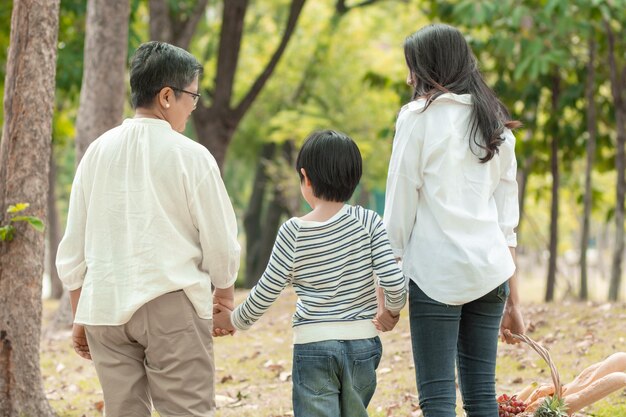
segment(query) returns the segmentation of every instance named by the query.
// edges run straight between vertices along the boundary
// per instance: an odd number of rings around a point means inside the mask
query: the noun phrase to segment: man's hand
[[[85,359],[92,360],[85,332],[84,326],[76,324],[73,324],[72,335],[72,341],[73,347],[76,353]]]

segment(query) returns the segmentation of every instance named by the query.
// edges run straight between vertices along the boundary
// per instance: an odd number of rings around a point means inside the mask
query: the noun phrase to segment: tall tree
[[[201,100],[193,114],[193,121],[199,142],[209,149],[222,169],[227,149],[240,122],[271,76],[282,56],[295,30],[298,19],[306,0],[291,0],[289,14],[281,40],[264,68],[239,103],[233,104],[232,99],[239,59],[239,54],[244,33],[244,21],[250,0],[225,0],[222,5],[222,17],[217,60],[217,67],[212,88],[207,92],[211,102],[207,105]],[[194,32],[206,8],[207,0],[196,0],[177,3],[177,8],[165,0],[150,0],[150,31],[151,39],[169,42],[188,50]],[[211,52],[206,52],[207,57]]]
[[[559,201],[560,176],[559,165],[559,136],[560,132],[559,121],[559,102],[561,91],[561,78],[557,70],[552,77],[551,100],[551,118],[549,123],[550,127],[550,142],[551,146],[550,163],[550,171],[552,175],[552,194],[550,216],[550,236],[549,249],[550,253],[545,298],[546,302],[552,301],[554,297],[556,279],[558,252],[558,235]]]
[[[212,102],[207,106],[201,101],[193,115],[193,121],[199,141],[210,150],[221,168],[226,156],[227,149],[241,120],[256,99],[275,69],[287,46],[294,32],[299,17],[306,0],[291,0],[289,14],[281,40],[266,65],[240,101],[236,104],[232,102],[235,80],[239,59],[239,53],[244,33],[244,21],[248,5],[248,0],[229,0],[223,2],[223,10],[217,60],[217,68],[212,89],[208,94]]]
[[[626,64],[622,68],[616,58],[616,43],[615,34],[609,20],[604,20],[608,43],[608,61],[615,116],[617,134],[615,164],[617,175],[615,221],[615,244],[612,262],[611,277],[608,296],[609,300],[616,301],[618,298],[621,281],[622,263],[625,245],[624,227],[625,215],[626,177],[626,100],[625,96],[626,82]],[[621,8],[619,13],[624,12]]]
[[[78,164],[90,144],[100,135],[119,124],[122,119],[126,94],[126,65],[130,8],[129,0],[89,0],[87,4],[86,35],[85,34],[83,74],[76,125],[76,163]],[[54,326],[62,326],[71,322],[71,311],[68,294],[64,294],[54,320]],[[51,241],[51,246],[59,243]],[[50,251],[56,252],[56,247]]]
[[[5,83],[4,106],[5,118],[0,146],[0,223],[4,223],[6,206],[20,202],[31,203],[31,213],[45,220],[55,82],[55,72],[59,10],[59,0],[21,0],[13,3],[10,43]],[[45,416],[55,415],[45,398],[39,363],[39,345],[41,322],[41,294],[44,263],[44,235],[28,228],[18,225],[18,236],[11,242],[0,243],[0,353],[0,417]]]
[[[165,0],[149,0],[150,39],[169,43],[188,50],[193,36],[200,21],[204,15],[208,0],[198,0],[177,2],[174,10],[172,2]]]
[[[585,181],[583,201],[583,217],[580,250],[580,283],[579,298],[586,301],[588,297],[588,281],[587,250],[589,243],[590,218],[592,205],[592,171],[596,148],[597,128],[597,122],[595,100],[595,76],[596,54],[596,42],[594,36],[594,28],[591,26],[591,32],[588,44],[588,54],[587,73],[586,90],[587,112],[587,125],[588,137],[586,150],[587,150],[585,170]]]
[[[57,202],[56,199],[56,162],[54,157],[54,153],[51,149],[50,155],[49,176],[49,189],[47,199],[47,213],[48,221],[47,228],[49,255],[48,264],[48,269],[50,277],[50,298],[55,299],[60,299],[63,294],[63,285],[59,278],[55,263],[58,246],[60,242],[59,231]]]
[[[270,165],[275,166],[287,165],[291,171],[294,160],[295,146],[292,139],[288,139],[282,145],[282,152],[275,152],[275,143],[264,143],[261,150],[249,204],[244,217],[244,227],[246,235],[246,269],[245,286],[250,289],[257,283],[269,260],[273,243],[279,227],[281,218],[284,214],[295,215],[293,200],[286,191],[285,180],[281,178],[268,178],[268,169]],[[343,18],[352,10],[375,4],[379,0],[367,0],[348,6],[345,0],[337,0],[332,14],[324,30],[318,35],[315,47],[305,66],[300,81],[289,99],[284,101],[280,107],[287,110],[302,108],[311,98],[313,87],[325,62]]]
[[[126,64],[128,45],[128,35],[130,8],[129,0],[89,0],[87,6],[87,12],[86,35],[84,53],[84,68],[79,107],[76,125],[76,162],[80,161],[89,144],[104,132],[119,124],[122,118],[126,94]]]

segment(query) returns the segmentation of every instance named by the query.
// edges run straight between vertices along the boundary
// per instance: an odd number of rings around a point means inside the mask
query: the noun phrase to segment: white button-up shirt
[[[69,290],[82,289],[75,319],[76,323],[92,325],[117,325],[126,323],[135,311],[147,302],[168,292],[183,289],[201,318],[212,318],[212,298],[211,283],[218,288],[227,288],[235,282],[239,266],[240,248],[238,243],[236,219],[216,162],[207,149],[173,130],[166,120],[146,119],[126,119],[123,124],[107,132],[91,144],[77,169],[71,192],[66,232],[58,250],[57,267],[61,279]]]
[[[439,97],[424,111],[426,100],[419,99],[404,106],[398,116],[387,182],[384,221],[395,256],[403,259],[404,273],[417,284],[424,293],[434,300],[451,305],[463,304],[481,297],[511,277],[516,269],[509,247],[517,246],[515,229],[519,219],[516,175],[515,138],[509,129],[505,130],[499,152],[488,163],[481,163],[470,147],[469,133],[472,116],[472,99],[470,95],[457,95],[448,93]],[[475,149],[480,156],[480,148]]]

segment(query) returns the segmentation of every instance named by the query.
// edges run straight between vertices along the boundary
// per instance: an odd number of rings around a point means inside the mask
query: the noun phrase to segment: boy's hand
[[[213,304],[213,331],[212,333],[214,337],[218,337],[228,335],[233,335],[236,330],[231,322],[230,317],[232,310],[220,304]]]
[[[381,312],[380,309],[373,321],[374,324],[378,331],[386,332],[391,330],[395,327],[399,320],[400,316],[399,312],[395,315],[390,311],[385,308],[383,308]]]
[[[92,360],[85,332],[84,326],[76,324],[73,324],[72,333],[72,341],[73,347],[76,353],[85,359]]]

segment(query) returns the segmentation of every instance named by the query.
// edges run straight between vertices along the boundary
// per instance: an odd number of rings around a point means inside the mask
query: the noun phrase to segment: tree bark
[[[608,299],[615,302],[619,297],[621,281],[622,263],[625,245],[624,226],[625,214],[626,178],[626,100],[624,96],[624,74],[626,74],[626,67],[621,75],[615,57],[615,37],[609,22],[605,21],[605,27],[607,32],[608,46],[609,68],[611,87],[614,102],[617,136],[615,164],[617,172],[615,221],[616,228],[615,233],[615,244],[612,262]]]
[[[47,227],[49,252],[48,263],[51,290],[50,299],[60,299],[63,293],[63,285],[59,278],[55,263],[58,246],[60,242],[58,218],[58,211],[56,201],[56,164],[52,150],[50,153],[49,180],[49,188],[47,201],[48,221]]]
[[[245,280],[246,288],[251,288],[255,285],[259,278],[256,274],[258,270],[260,246],[262,235],[261,219],[263,215],[263,207],[265,191],[267,184],[268,176],[266,170],[266,164],[272,159],[275,152],[276,144],[273,142],[263,144],[261,151],[255,174],[252,193],[249,201],[248,208],[244,217],[244,227],[246,239],[246,276]]]
[[[191,11],[185,14],[173,14],[169,8],[169,4],[167,0],[149,0],[150,30],[150,39],[169,43],[184,49],[189,49],[189,46],[198,24],[204,15],[208,0],[197,0]]]
[[[235,77],[238,65],[238,55],[243,34],[245,13],[248,6],[248,0],[230,0],[224,2],[222,25],[217,63],[217,69],[214,84],[214,90],[208,94],[213,98],[209,108],[201,100],[193,114],[193,120],[199,142],[209,149],[220,167],[223,167],[228,147],[235,131],[241,120],[256,99],[275,69],[285,50],[287,45],[293,34],[299,17],[306,0],[292,0],[288,19],[280,42],[267,64],[239,103],[235,106],[231,102]]]
[[[525,201],[527,193],[527,188],[528,182],[533,166],[535,159],[534,153],[525,157],[520,170],[519,168],[517,173],[518,191],[518,205],[519,217],[518,224],[516,231],[519,240],[522,228],[521,227],[525,214]],[[530,129],[527,132],[527,137],[530,139],[533,133]]]
[[[173,33],[168,3],[167,0],[149,0],[149,10],[150,32],[150,39],[152,40],[172,43]],[[177,45],[177,46],[181,47],[183,46]]]
[[[126,63],[128,47],[128,31],[130,11],[130,0],[88,0],[84,57],[84,67],[79,106],[76,125],[76,164],[80,162],[89,145],[102,134],[121,123],[126,97]],[[64,304],[70,299],[63,296],[52,325],[61,325],[67,321],[68,306]],[[71,326],[71,320],[65,324]]]
[[[126,64],[128,45],[128,32],[130,9],[129,0],[89,0],[87,6],[87,12],[86,35],[84,53],[84,68],[76,130],[76,159],[78,163],[91,142],[108,130],[118,125],[122,119],[126,94]]]
[[[246,252],[246,285],[249,289],[256,283],[268,262],[271,254],[271,249],[280,224],[280,217],[285,213],[294,214],[294,204],[280,187],[277,181],[273,181],[272,188],[263,187],[261,195],[252,195],[249,207],[253,207],[256,203],[265,201],[264,192],[271,190],[272,194],[271,200],[266,210],[263,226],[254,230],[252,235],[246,230],[246,237],[250,250]],[[306,102],[310,96],[310,89],[317,76],[316,72],[328,53],[334,36],[344,15],[354,8],[367,6],[375,3],[378,0],[370,0],[348,7],[343,0],[337,0],[335,7],[335,11],[324,31],[318,36],[316,45],[313,53],[309,59],[299,83],[292,97],[285,105],[295,107]],[[293,153],[296,149],[292,141],[285,142],[283,155],[289,164],[293,165]],[[237,124],[231,124],[234,133]],[[261,213],[257,213],[260,219]]]
[[[0,223],[6,222],[6,206],[20,202],[30,203],[29,214],[46,221],[49,165],[54,98],[59,5],[59,0],[22,0],[13,2],[10,42],[5,83],[4,103],[5,119],[0,146]],[[0,417],[46,417],[55,415],[45,397],[39,362],[39,354],[41,323],[41,295],[44,264],[44,235],[23,224],[18,224],[14,241],[0,243],[0,336]]]
[[[583,210],[583,220],[580,249],[580,287],[579,298],[582,300],[588,300],[588,280],[587,251],[589,240],[590,219],[592,204],[592,170],[595,157],[597,130],[597,122],[595,100],[595,72],[596,44],[593,32],[589,41],[589,53],[587,69],[587,83],[586,87],[587,109],[587,129],[589,136],[586,149],[587,153],[585,172],[584,205]]]
[[[546,303],[554,300],[554,292],[556,279],[558,252],[558,229],[560,173],[559,172],[559,120],[560,75],[556,74],[552,78],[552,95],[551,99],[552,103],[551,137],[551,163],[552,185],[551,217],[549,250],[550,254],[545,299]]]

